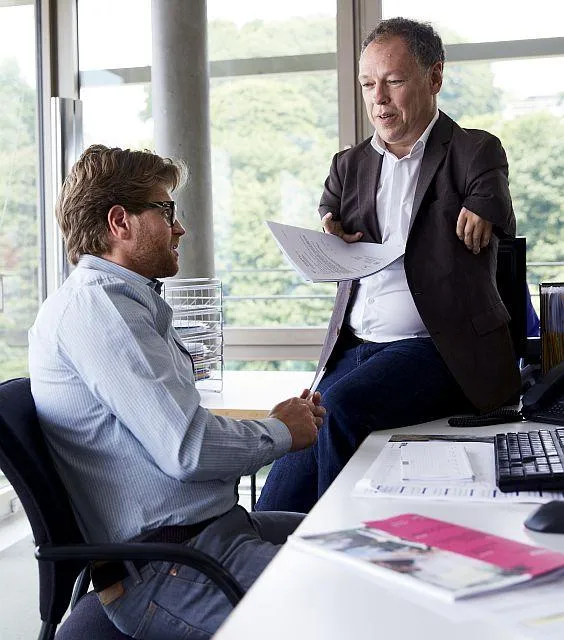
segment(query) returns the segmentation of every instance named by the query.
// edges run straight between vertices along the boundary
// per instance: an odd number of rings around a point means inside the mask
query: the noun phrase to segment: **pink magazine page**
[[[539,547],[524,544],[469,528],[415,514],[404,514],[387,519],[365,522],[365,526],[388,533],[403,539],[424,544],[479,560],[504,569],[516,571],[534,577],[564,567],[564,554]]]

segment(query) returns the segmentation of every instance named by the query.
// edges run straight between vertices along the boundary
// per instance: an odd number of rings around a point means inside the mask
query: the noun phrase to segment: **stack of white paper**
[[[462,481],[472,481],[475,477],[465,448],[460,443],[438,442],[409,442],[404,444],[400,449],[401,475],[403,481],[443,481],[447,480]]]
[[[497,487],[495,481],[495,465],[493,437],[487,436],[452,435],[448,438],[444,435],[419,435],[402,433],[391,437],[372,464],[355,486],[352,493],[357,497],[378,497],[408,499],[467,501],[471,502],[480,501],[531,503],[542,503],[557,499],[564,500],[564,491],[526,491],[503,493]],[[403,477],[401,460],[402,452],[406,444],[421,444],[433,447],[446,442],[457,448],[463,448],[471,463],[472,470],[475,475],[473,481],[449,478],[435,481],[427,476],[417,481],[411,480],[406,481]],[[429,463],[440,465],[426,455],[426,467]],[[404,453],[404,457],[408,455],[409,450]]]

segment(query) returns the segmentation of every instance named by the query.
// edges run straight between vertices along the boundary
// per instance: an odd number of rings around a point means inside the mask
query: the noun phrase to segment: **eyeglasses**
[[[176,217],[176,201],[154,201],[146,203],[147,207],[160,209],[159,213],[163,216],[170,227],[173,227],[177,218]]]

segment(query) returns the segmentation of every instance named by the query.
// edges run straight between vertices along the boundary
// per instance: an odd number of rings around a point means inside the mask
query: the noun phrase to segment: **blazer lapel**
[[[358,163],[357,172],[357,188],[359,212],[362,222],[372,237],[371,239],[378,243],[382,243],[382,238],[378,223],[377,210],[377,191],[383,156],[379,153],[369,144],[365,149]]]
[[[424,196],[446,153],[447,145],[452,136],[452,121],[444,114],[440,112],[439,117],[427,141],[416,188],[415,196],[413,206],[413,214],[411,220],[411,227],[413,223],[418,213]]]

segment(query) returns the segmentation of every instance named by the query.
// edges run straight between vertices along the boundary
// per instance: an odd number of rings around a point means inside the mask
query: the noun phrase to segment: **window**
[[[562,9],[552,0],[537,0],[533,3],[529,0],[476,0],[465,5],[449,0],[433,0],[423,3],[419,0],[382,0],[382,14],[384,18],[402,16],[430,22],[438,29],[445,45],[460,42],[488,42],[558,37],[562,35]]]
[[[320,0],[304,3],[293,0],[280,5],[249,0],[236,3],[214,0],[208,2],[208,44],[210,63],[210,93],[215,251],[216,270],[224,285],[226,334],[232,327],[324,327],[328,320],[335,289],[333,285],[306,285],[285,262],[264,223],[268,219],[318,228],[317,205],[333,154],[338,150],[338,111],[336,57],[336,0]],[[140,148],[154,146],[150,95],[150,3],[125,0],[118,2],[78,0],[79,51],[85,146],[95,142]],[[107,10],[129,16],[115,34],[104,27],[104,38],[113,41],[113,47],[99,47],[97,25]],[[314,367],[315,351],[308,366]]]
[[[306,285],[285,262],[263,223],[269,219],[318,229],[317,205],[332,156],[339,148],[337,77],[337,0],[319,0],[267,3],[260,0],[208,0],[208,50],[210,62],[210,91],[215,257],[217,273],[224,283],[226,342],[235,360],[246,354],[256,360],[277,352],[277,358],[284,359],[282,339],[287,347],[304,339],[309,349],[288,351],[286,356],[315,360],[314,342],[319,346],[332,304],[334,285]],[[465,9],[449,0],[422,3],[417,0],[385,0],[375,3],[360,1],[358,15],[403,15],[434,22],[447,45],[447,62],[440,106],[464,126],[485,128],[500,136],[508,153],[512,191],[520,234],[528,237],[529,276],[534,294],[538,280],[563,280],[564,232],[561,228],[563,181],[564,48],[559,34],[564,10],[551,0],[538,0],[532,12],[530,1],[506,0],[495,3],[480,0]],[[150,81],[151,49],[151,2],[145,0],[79,0],[79,37],[85,144],[95,142],[153,148]],[[351,95],[341,96],[342,114],[354,108]],[[111,12],[117,19],[101,26],[104,15]],[[98,46],[101,31],[111,47]]]
[[[2,379],[26,374],[27,370],[27,330],[32,323],[38,308],[39,298],[38,274],[40,266],[37,176],[36,101],[34,6],[30,5],[0,7],[0,100],[2,104],[0,131],[0,364]]]
[[[80,69],[80,97],[83,103],[84,146],[97,143],[126,148],[154,148],[150,103],[151,25],[151,4],[149,0],[78,0],[78,36]],[[111,42],[112,46],[100,46],[101,32],[105,42]],[[106,16],[112,14],[112,20],[107,21]]]
[[[226,299],[225,321],[228,326],[324,326],[328,319],[335,287],[331,285],[311,285],[303,282],[287,264],[265,225],[267,219],[294,225],[320,229],[317,207],[332,155],[338,149],[336,70],[313,73],[289,73],[266,76],[212,79],[211,102],[213,189],[216,267],[223,280]]]
[[[336,286],[305,284],[286,263],[265,225],[265,221],[274,220],[298,226],[320,228],[317,207],[332,156],[338,149],[338,109],[336,55],[336,1],[326,0],[305,3],[292,1],[280,4],[248,1],[235,4],[217,0],[208,1],[208,36],[212,78],[210,86],[215,253],[216,269],[224,284],[226,334],[231,341],[244,332],[241,328],[260,328],[264,331],[246,332],[255,343],[266,339],[268,327],[326,327]],[[315,354],[309,364],[274,362],[273,367],[314,368]],[[240,363],[230,362],[227,366],[257,368],[257,362]],[[271,344],[264,349],[273,352]]]
[[[23,4],[19,2],[16,7],[4,2],[0,8],[0,102],[2,106],[0,114],[0,375],[2,380],[27,374],[27,331],[33,322],[38,309],[40,294],[39,276],[41,260],[39,240],[38,175],[37,163],[38,149],[36,129],[37,99],[35,64],[35,16],[33,4]],[[4,476],[0,474],[0,517],[9,513],[12,494],[7,488]]]

